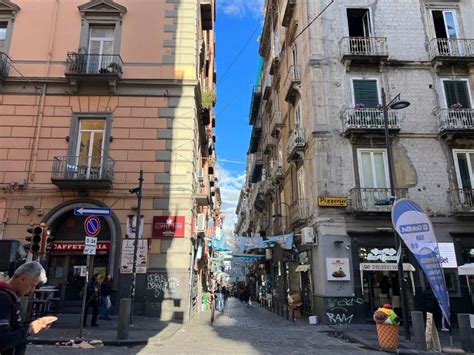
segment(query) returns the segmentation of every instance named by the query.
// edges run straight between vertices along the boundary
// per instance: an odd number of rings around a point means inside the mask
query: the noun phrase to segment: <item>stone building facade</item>
[[[214,166],[216,161],[213,106],[215,99],[214,29],[215,1],[159,0],[155,1],[113,0],[19,1],[0,1],[0,34],[2,38],[0,108],[0,239],[24,241],[28,227],[45,222],[55,238],[51,250],[40,258],[48,270],[50,284],[59,287],[60,306],[66,309],[77,307],[84,278],[80,276],[78,266],[85,265],[83,224],[85,217],[75,215],[74,209],[95,207],[111,209],[111,216],[99,217],[101,229],[98,235],[99,249],[89,272],[112,273],[120,297],[128,297],[130,290],[131,268],[122,251],[133,245],[137,208],[137,196],[128,190],[138,186],[139,171],[143,169],[142,225],[140,237],[146,241],[139,253],[140,266],[147,266],[137,277],[135,313],[188,321],[199,307],[201,278],[207,273],[207,253],[196,253],[203,246],[209,220],[219,225],[220,198]]]
[[[442,245],[442,254],[449,262],[444,269],[454,314],[473,310],[467,280],[459,276],[456,267],[472,261],[474,241],[473,161],[474,157],[474,114],[472,103],[474,51],[473,3],[466,1],[423,1],[387,2],[370,0],[334,2],[326,8],[328,1],[301,2],[293,0],[266,1],[265,19],[259,53],[264,58],[259,85],[254,91],[250,114],[253,130],[249,152],[248,179],[240,197],[248,202],[250,214],[239,213],[238,233],[273,235],[288,231],[295,233],[295,250],[290,253],[276,249],[265,265],[275,301],[286,304],[286,291],[301,293],[303,310],[327,323],[348,323],[369,320],[374,308],[385,302],[399,308],[398,278],[394,268],[396,255],[389,205],[380,205],[391,195],[384,131],[382,96],[385,92],[388,102],[400,94],[400,98],[410,102],[410,106],[402,110],[389,109],[388,118],[394,165],[394,185],[397,198],[408,197],[421,205],[431,217],[438,240]],[[431,298],[429,287],[414,258],[405,251],[404,263],[409,309],[428,310],[426,299]]]

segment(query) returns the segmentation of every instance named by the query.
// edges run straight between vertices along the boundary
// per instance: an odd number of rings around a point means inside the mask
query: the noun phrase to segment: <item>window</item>
[[[0,0],[0,52],[8,53],[10,45],[13,27],[14,21],[16,14],[20,11],[20,7],[10,1],[6,0]]]
[[[301,110],[301,106],[300,102],[298,102],[295,107],[295,127],[298,128],[302,127]]]
[[[5,43],[7,36],[7,32],[8,22],[0,22],[0,52],[4,52],[5,50]]]
[[[347,9],[347,17],[348,21],[349,37],[370,37],[372,34],[370,20],[370,14],[368,9]]]
[[[304,170],[302,166],[297,172],[297,188],[298,196],[300,199],[305,198],[306,194],[305,193],[305,187]]]
[[[471,108],[471,102],[469,89],[467,80],[443,80],[443,86],[446,103],[447,108],[451,108],[453,104],[454,105],[460,104],[464,108]]]
[[[100,72],[101,69],[107,70],[106,68],[114,61],[113,57],[114,51],[114,27],[95,26],[91,26],[90,31],[88,47],[88,53],[91,55],[88,64],[88,73],[96,72]]]
[[[298,63],[298,53],[296,43],[294,46],[293,44],[292,51],[292,55],[293,65],[297,65]]]
[[[363,107],[372,108],[376,108],[379,104],[378,81],[377,79],[353,79],[353,93],[354,105],[363,105]]]
[[[453,150],[454,160],[457,178],[458,188],[465,190],[472,190],[474,186],[474,150]]]
[[[452,10],[433,10],[432,13],[433,20],[436,38],[454,39],[459,38],[459,34],[457,22],[455,12]]]
[[[69,164],[75,167],[77,175],[81,175],[84,179],[95,179],[102,176],[102,172],[108,160],[108,144],[110,136],[110,128],[111,114],[102,115],[94,114],[74,114],[72,120],[70,137],[69,156]]]
[[[386,149],[376,149],[372,150],[358,149],[360,187],[363,188],[387,189],[390,187],[389,180],[388,167],[386,153]]]

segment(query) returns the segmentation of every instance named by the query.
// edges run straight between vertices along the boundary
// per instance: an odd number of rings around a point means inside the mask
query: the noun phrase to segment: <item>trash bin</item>
[[[380,347],[390,349],[398,349],[399,343],[399,326],[397,325],[384,324],[376,323],[376,326],[379,344]]]

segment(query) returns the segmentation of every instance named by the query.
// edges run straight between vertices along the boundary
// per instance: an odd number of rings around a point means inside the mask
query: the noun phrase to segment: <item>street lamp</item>
[[[144,181],[143,174],[143,170],[140,170],[139,177],[139,187],[129,189],[129,193],[136,194],[138,202],[137,207],[136,222],[134,242],[133,262],[132,269],[132,281],[130,289],[131,306],[130,319],[130,324],[132,324],[134,305],[134,301],[136,289],[136,279],[137,259],[138,243],[140,231],[140,226],[142,193],[143,181]]]
[[[386,94],[384,88],[382,88],[382,103],[383,109],[384,129],[385,141],[389,174],[390,192],[390,196],[385,200],[375,202],[378,205],[393,205],[396,197],[395,192],[395,184],[394,180],[395,176],[393,170],[393,159],[389,131],[388,112],[389,108],[394,110],[398,110],[406,108],[410,106],[410,102],[406,101],[400,99],[400,94],[399,94],[387,104],[386,99]],[[404,280],[403,262],[402,243],[396,232],[394,232],[395,244],[399,252],[399,257],[397,261],[398,276],[399,282],[399,289],[401,300],[404,323],[404,331],[406,340],[410,340],[409,319]]]

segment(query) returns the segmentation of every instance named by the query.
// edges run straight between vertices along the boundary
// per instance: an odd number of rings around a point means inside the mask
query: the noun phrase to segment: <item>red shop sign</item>
[[[57,242],[52,244],[52,251],[59,252],[67,252],[71,251],[78,252],[82,252],[84,249],[84,243],[75,243],[61,242]],[[110,249],[110,242],[98,242],[97,245],[97,251],[109,251]]]
[[[152,237],[157,238],[179,238],[184,237],[185,229],[185,216],[154,216],[153,219],[152,233]]]

